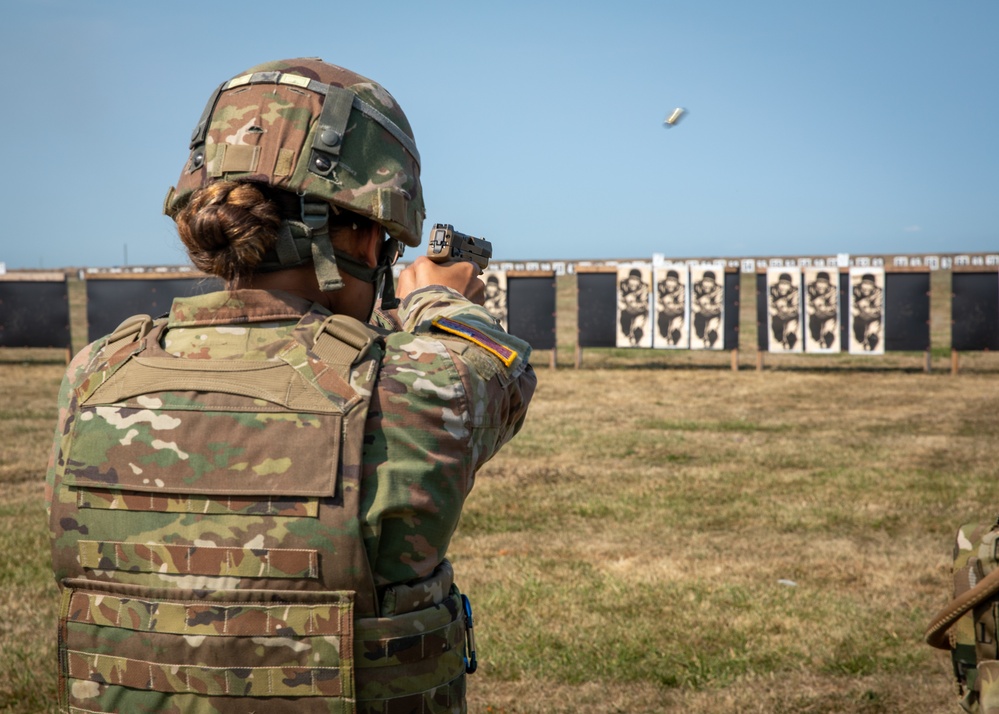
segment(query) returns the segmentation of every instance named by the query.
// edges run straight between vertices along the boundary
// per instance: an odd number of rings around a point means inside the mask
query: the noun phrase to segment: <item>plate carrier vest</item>
[[[345,316],[316,311],[305,314],[274,361],[190,359],[172,356],[159,346],[165,326],[143,315],[128,319],[110,337],[71,394],[70,417],[57,461],[51,517],[54,568],[64,587],[59,630],[60,707],[69,712],[422,712],[464,712],[467,610],[446,560],[424,581],[376,592],[359,525],[359,492],[366,415],[384,351],[383,341],[372,328]]]

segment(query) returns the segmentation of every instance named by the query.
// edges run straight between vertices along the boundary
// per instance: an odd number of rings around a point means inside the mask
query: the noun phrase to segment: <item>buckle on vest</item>
[[[379,337],[376,332],[355,319],[342,315],[337,314],[329,317],[320,325],[320,330],[340,341],[356,351],[356,356],[351,360],[351,364],[355,364],[359,360],[364,357]]]
[[[111,344],[124,340],[133,341],[137,341],[143,338],[149,331],[153,325],[152,318],[148,315],[141,314],[131,316],[122,322],[109,336],[107,340],[107,344]]]
[[[465,616],[466,624],[465,634],[466,654],[464,660],[466,674],[473,674],[477,669],[477,662],[474,631],[474,624],[471,605],[469,599],[466,595],[461,594],[461,598]]]

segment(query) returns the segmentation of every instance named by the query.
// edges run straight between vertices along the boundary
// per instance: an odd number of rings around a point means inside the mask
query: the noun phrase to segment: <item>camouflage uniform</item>
[[[997,556],[999,552],[999,522],[966,524],[958,529],[953,552],[953,599],[936,615],[927,631],[927,642],[937,648],[950,650],[955,673],[962,696],[960,707],[970,714],[999,714],[999,603],[997,599],[999,574]]]
[[[521,427],[535,386],[527,344],[503,332],[485,310],[445,287],[414,290],[401,304],[395,330],[381,329],[360,348],[349,350],[339,377],[335,349],[348,338],[325,339],[329,311],[285,293],[239,289],[175,301],[168,320],[135,341],[114,335],[88,346],[72,361],[60,391],[59,418],[47,481],[55,574],[65,593],[60,623],[61,699],[66,711],[244,712],[264,705],[266,711],[464,711],[465,617],[445,554],[476,471]],[[199,369],[208,368],[214,403],[206,406],[184,383]],[[257,375],[281,368],[290,377],[282,390]],[[283,399],[291,408],[271,408]]]

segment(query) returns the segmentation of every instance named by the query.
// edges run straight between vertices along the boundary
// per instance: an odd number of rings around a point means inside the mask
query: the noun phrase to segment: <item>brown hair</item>
[[[251,183],[227,181],[218,181],[196,190],[186,205],[175,216],[179,234],[194,265],[202,271],[228,280],[253,273],[267,251],[275,245],[281,224],[281,210],[277,203],[265,194],[266,188]]]
[[[274,247],[284,218],[295,217],[300,204],[298,196],[260,184],[222,180],[215,182],[194,191],[185,206],[174,216],[180,237],[194,265],[204,272],[230,280],[254,273],[268,251]],[[331,236],[366,229],[373,223],[369,218],[343,210],[330,214],[329,225]]]

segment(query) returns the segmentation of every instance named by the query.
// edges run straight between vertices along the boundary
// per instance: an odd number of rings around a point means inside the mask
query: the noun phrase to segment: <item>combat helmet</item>
[[[300,196],[301,220],[286,221],[273,258],[260,268],[274,270],[314,260],[321,289],[332,290],[342,286],[329,240],[323,240],[330,210],[344,209],[372,219],[383,227],[392,239],[415,248],[420,242],[425,211],[420,180],[420,158],[408,120],[394,98],[381,85],[351,71],[313,58],[276,61],[258,65],[221,84],[210,98],[190,140],[190,154],[175,188],[169,189],[163,211],[172,218],[185,206],[194,190],[219,180],[258,182]]]

